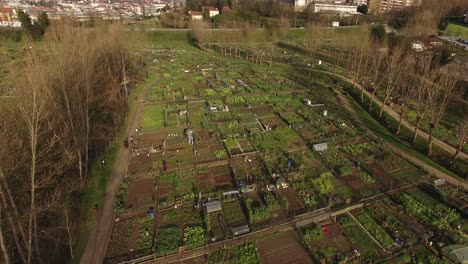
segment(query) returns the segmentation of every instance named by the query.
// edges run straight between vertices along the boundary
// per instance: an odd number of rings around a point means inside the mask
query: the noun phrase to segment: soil
[[[342,232],[340,228],[337,223],[333,223],[326,225],[329,229],[329,233],[324,235],[324,237],[320,239],[314,241],[312,245],[312,251],[318,251],[330,247],[335,248],[340,254],[346,255],[350,253],[353,249],[351,242],[350,242]]]
[[[285,126],[285,124],[280,118],[276,117],[266,117],[264,118],[260,118],[259,120],[262,124],[264,128],[267,124],[272,130],[283,127]]]
[[[155,191],[154,184],[154,180],[150,179],[143,180],[139,180],[132,182],[125,200],[125,208],[137,208],[144,207],[148,206],[152,204],[152,200],[154,189]]]
[[[302,202],[295,192],[292,188],[283,188],[278,191],[282,194],[282,195],[286,197],[289,203],[289,206],[288,211],[291,212],[305,208],[304,204]]]
[[[372,173],[377,181],[378,181],[388,190],[395,187],[399,185],[399,181],[395,179],[381,168],[380,166],[372,162],[369,166],[373,173]]]
[[[311,258],[301,244],[300,238],[294,231],[290,230],[290,231],[283,232],[269,239],[261,240],[257,241],[257,246],[259,250],[260,254],[261,263],[272,264],[300,264],[313,263]]]
[[[115,222],[114,225],[108,247],[106,256],[111,257],[118,256],[127,253],[132,249],[135,249],[138,238],[138,226],[136,218],[130,218],[121,221]],[[137,234],[135,235],[131,234]]]

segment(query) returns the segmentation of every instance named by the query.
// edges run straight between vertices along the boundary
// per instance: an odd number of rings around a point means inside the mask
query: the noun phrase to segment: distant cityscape
[[[35,21],[40,13],[45,12],[51,20],[59,19],[63,17],[72,17],[80,21],[85,21],[97,18],[105,20],[137,20],[145,17],[158,16],[165,12],[170,12],[185,7],[186,0],[148,0],[126,1],[102,0],[82,1],[62,0],[58,1],[44,0],[38,1],[8,0],[0,3],[0,26],[17,28],[22,26],[17,17],[17,12],[21,10],[28,14]],[[365,5],[369,6],[369,11],[375,13],[399,10],[405,7],[420,4],[420,0],[322,0],[318,1],[314,0],[282,0],[286,4],[290,4],[295,11],[302,11],[309,6],[311,7],[310,11],[315,13],[320,12],[332,12],[344,15],[353,15],[358,14],[358,6]],[[225,13],[230,11],[230,7],[226,6],[221,10],[212,6],[204,6],[202,10],[186,10],[191,20],[202,20],[204,8],[208,8],[210,18],[219,14]]]

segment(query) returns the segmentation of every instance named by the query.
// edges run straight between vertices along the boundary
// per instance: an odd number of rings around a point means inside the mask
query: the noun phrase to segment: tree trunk
[[[433,131],[434,127],[432,124],[429,129],[429,133],[428,146],[428,151],[427,155],[428,157],[432,156],[433,152],[432,150],[433,140]]]
[[[379,118],[381,118],[383,114],[386,104],[387,100],[388,100],[389,96],[386,96],[384,100],[382,101],[381,108],[379,114]]]
[[[363,82],[363,84],[361,86],[361,103],[364,103],[364,94],[365,82]]]
[[[370,114],[373,108],[373,104],[375,95],[375,92],[377,91],[373,90],[371,98],[369,107],[369,111],[368,111]]]
[[[31,132],[31,141],[30,145],[31,149],[31,161],[30,184],[30,209],[28,223],[28,235],[27,252],[28,250],[27,259],[27,264],[31,263],[32,257],[33,224],[33,220],[35,212],[35,184],[36,162],[36,155],[37,137],[36,139],[37,134],[34,127],[32,128],[30,134]]]
[[[414,135],[413,137],[412,144],[415,144],[417,139],[418,133],[419,128],[422,117],[420,117],[418,116],[416,121],[416,125],[414,131]]]
[[[396,132],[396,135],[399,135],[401,131],[402,120],[403,118],[404,113],[403,106],[402,107],[402,108],[400,112],[399,124]]]
[[[0,246],[2,253],[4,257],[5,264],[11,263],[10,262],[9,257],[7,249],[5,245],[4,239],[1,222],[0,223]],[[0,222],[2,218],[2,216],[1,211],[2,207],[0,203]]]
[[[67,232],[69,245],[70,255],[73,260],[74,257],[73,248],[73,244],[71,234],[71,229],[68,216],[68,209],[65,209],[65,214],[66,226],[66,230]]]

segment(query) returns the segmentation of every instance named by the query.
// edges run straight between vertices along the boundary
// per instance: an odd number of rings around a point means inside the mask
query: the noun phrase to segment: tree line
[[[130,80],[136,76],[136,68],[123,38],[122,30],[119,25],[101,25],[94,28],[81,28],[69,21],[51,26],[40,42],[25,41],[21,44],[23,56],[11,72],[15,90],[10,98],[0,100],[0,136],[3,142],[0,152],[0,243],[3,261],[8,262],[36,263],[65,262],[73,253],[73,248],[79,228],[80,202],[92,164],[117,135],[126,114]]]

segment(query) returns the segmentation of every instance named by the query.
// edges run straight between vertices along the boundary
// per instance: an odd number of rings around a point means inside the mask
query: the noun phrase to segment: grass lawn
[[[144,107],[143,118],[142,116],[141,127],[142,125],[144,131],[154,130],[159,129],[164,127],[164,114],[165,106],[161,105],[147,105]]]
[[[449,24],[449,25],[445,31],[445,35],[450,36],[468,39],[468,27],[460,25],[454,24]]]

